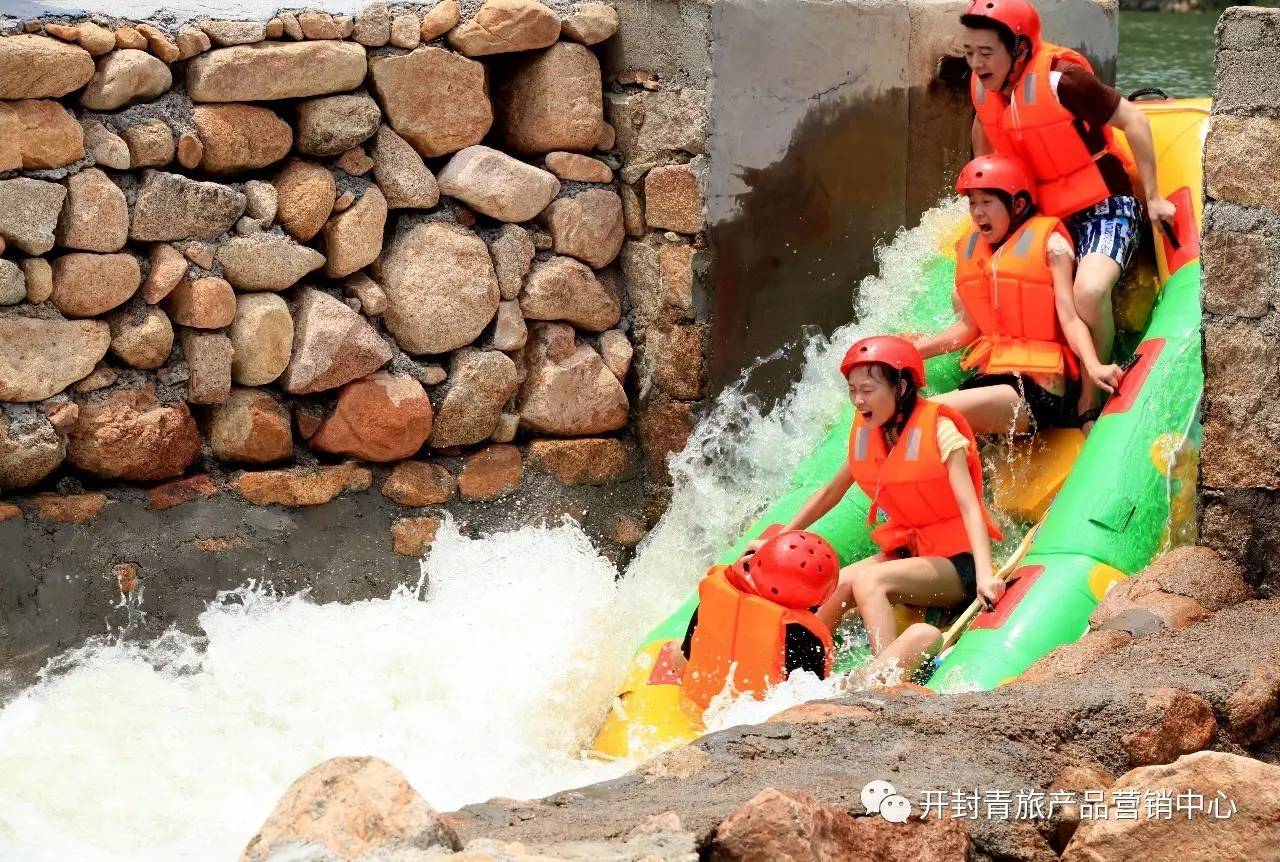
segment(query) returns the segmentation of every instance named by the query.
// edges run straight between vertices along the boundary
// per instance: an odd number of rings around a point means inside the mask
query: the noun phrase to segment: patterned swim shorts
[[[1145,218],[1144,208],[1133,196],[1114,196],[1068,217],[1064,222],[1074,241],[1077,262],[1089,254],[1102,254],[1116,261],[1123,270],[1127,269],[1139,244],[1141,223]]]

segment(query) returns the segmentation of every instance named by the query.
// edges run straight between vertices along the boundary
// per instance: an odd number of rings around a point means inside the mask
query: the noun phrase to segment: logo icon
[[[898,794],[892,784],[883,780],[872,780],[863,787],[860,795],[861,801],[868,814],[878,814],[890,823],[904,823],[911,816],[911,802],[905,797]]]

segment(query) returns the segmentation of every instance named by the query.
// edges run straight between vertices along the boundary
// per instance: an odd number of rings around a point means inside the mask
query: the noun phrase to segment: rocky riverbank
[[[1036,862],[1157,858],[1258,860],[1280,842],[1280,600],[1255,600],[1246,578],[1207,549],[1177,550],[1117,589],[1099,606],[1085,639],[1051,653],[1015,683],[994,691],[941,697],[909,685],[793,707],[763,725],[734,727],[653,759],[623,778],[533,801],[493,800],[436,816],[391,767],[361,758],[328,762],[294,785],[243,858],[251,861],[282,859],[285,846],[316,846],[316,860],[416,860],[457,852],[457,859],[761,860],[765,859],[1026,860]],[[902,826],[865,812],[860,790],[872,780],[887,780],[917,808]],[[991,816],[1002,790],[1013,800],[1060,801],[1049,817]],[[1123,817],[1126,800],[1169,800],[1175,815]],[[945,816],[921,816],[920,803],[945,798]],[[982,800],[977,816],[957,799],[976,792]],[[349,843],[357,811],[365,824],[358,842]],[[1109,819],[1091,805],[1096,799],[1111,806]],[[1186,815],[1192,799],[1201,799],[1206,809]]]

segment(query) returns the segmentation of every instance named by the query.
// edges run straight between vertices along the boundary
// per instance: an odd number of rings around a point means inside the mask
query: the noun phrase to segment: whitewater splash
[[[805,342],[806,367],[787,401],[766,413],[737,386],[720,397],[672,468],[675,486],[671,507],[621,578],[573,523],[469,539],[446,522],[416,584],[404,585],[384,600],[319,605],[304,595],[281,596],[255,585],[218,597],[199,618],[202,637],[173,632],[146,643],[97,640],[50,663],[40,681],[0,708],[0,862],[201,862],[236,858],[290,782],[324,758],[374,754],[396,765],[435,808],[449,809],[496,796],[530,798],[620,775],[632,764],[603,764],[583,756],[640,637],[687,595],[713,560],[785,486],[795,468],[827,430],[847,395],[834,369],[838,356],[861,334],[896,330],[924,288],[924,267],[963,211],[958,200],[926,214],[922,223],[877,252],[881,274],[860,284],[855,324]],[[830,696],[835,684],[799,672],[762,702],[727,703],[711,718],[713,728],[759,721],[796,702]]]

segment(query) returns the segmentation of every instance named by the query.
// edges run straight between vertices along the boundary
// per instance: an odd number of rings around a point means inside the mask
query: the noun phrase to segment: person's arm
[[[846,462],[840,468],[834,476],[808,499],[783,527],[783,531],[800,530],[806,529],[837,505],[852,485],[853,480]],[[755,539],[748,543],[743,555],[753,553],[764,544],[765,539]]]
[[[977,590],[979,597],[992,606],[1005,592],[1005,583],[995,577],[992,566],[990,542],[981,502],[978,498],[968,470],[966,450],[961,449],[952,453],[946,460],[950,485],[958,505],[975,563]]]
[[[1073,261],[1069,254],[1050,250],[1048,257],[1054,285],[1055,306],[1061,327],[1069,345],[1080,359],[1086,374],[1099,388],[1108,393],[1113,393],[1120,383],[1123,373],[1119,366],[1112,364],[1104,365],[1098,357],[1089,326],[1079,317],[1075,304],[1073,286]]]
[[[958,301],[954,303],[957,310],[959,319],[956,323],[939,333],[929,336],[921,336],[911,339],[923,358],[927,360],[956,350],[971,344],[979,335],[978,329]]]
[[[977,115],[975,115],[971,129],[971,144],[974,158],[992,154],[993,148],[988,139]]]
[[[1146,197],[1147,214],[1152,224],[1160,223],[1167,233],[1171,233],[1176,212],[1176,206],[1158,193],[1154,145],[1149,120],[1134,104],[1122,98],[1107,124],[1123,131],[1133,152]]]

